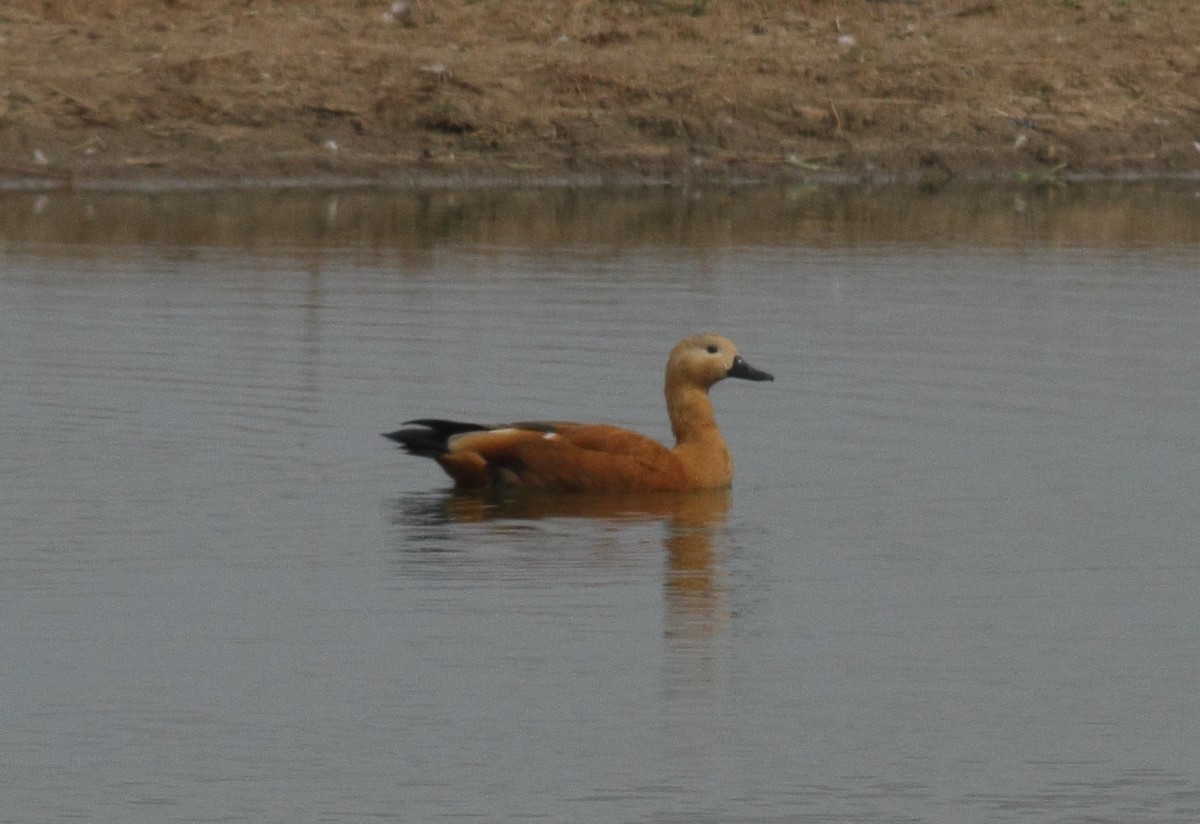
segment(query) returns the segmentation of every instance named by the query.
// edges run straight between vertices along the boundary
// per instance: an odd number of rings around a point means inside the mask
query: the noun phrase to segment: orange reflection
[[[667,632],[678,639],[707,637],[726,624],[728,614],[722,583],[722,548],[718,539],[730,509],[732,497],[729,489],[688,493],[634,493],[591,495],[540,494],[536,493],[503,494],[462,491],[448,491],[444,497],[423,501],[419,508],[406,507],[399,518],[406,522],[432,524],[440,522],[481,523],[519,520],[584,519],[621,523],[661,521],[665,527],[663,541],[667,566],[664,584],[668,621]]]

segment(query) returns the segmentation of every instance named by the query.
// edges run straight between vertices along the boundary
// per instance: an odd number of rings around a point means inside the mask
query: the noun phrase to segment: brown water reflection
[[[358,254],[402,250],[402,257],[419,259],[426,251],[447,244],[498,246],[606,246],[610,251],[662,244],[701,248],[802,243],[820,247],[891,243],[1003,247],[1031,241],[1053,246],[1159,247],[1194,242],[1200,237],[1200,182],[1179,181],[1034,187],[1026,186],[955,187],[932,196],[899,186],[871,189],[807,186],[785,188],[457,190],[443,191],[285,191],[0,193],[0,239],[8,248],[69,246],[74,254],[105,257],[134,254],[140,245],[234,248],[264,255],[291,255],[336,247],[349,248]]]
[[[664,595],[668,613],[667,633],[678,638],[705,638],[722,628],[728,615],[721,582],[723,557],[719,536],[733,502],[729,489],[689,493],[636,493],[609,495],[498,494],[455,490],[436,498],[419,497],[399,500],[394,518],[398,526],[420,526],[428,530],[455,523],[498,525],[497,536],[511,535],[507,527],[514,522],[531,522],[552,519],[585,519],[604,522],[617,527],[633,522],[660,522],[664,525],[663,546],[668,565],[664,582]],[[407,548],[416,551],[439,546],[427,530],[421,537],[406,536]]]

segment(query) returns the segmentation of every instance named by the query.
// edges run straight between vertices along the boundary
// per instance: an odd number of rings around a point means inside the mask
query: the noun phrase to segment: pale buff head
[[[717,382],[727,377],[758,381],[773,380],[773,376],[751,366],[740,356],[736,347],[729,339],[715,334],[699,334],[684,339],[674,346],[669,356],[666,371],[666,382],[668,386],[681,386],[688,385],[707,389]]]

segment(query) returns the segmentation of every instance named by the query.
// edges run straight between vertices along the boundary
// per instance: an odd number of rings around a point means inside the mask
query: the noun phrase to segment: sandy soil
[[[934,189],[955,178],[1059,178],[1073,175],[1194,174],[1200,171],[1200,12],[1190,0],[390,0],[8,0],[0,9],[0,176],[11,184],[243,180],[423,182],[505,180],[782,180],[819,177],[915,180]]]

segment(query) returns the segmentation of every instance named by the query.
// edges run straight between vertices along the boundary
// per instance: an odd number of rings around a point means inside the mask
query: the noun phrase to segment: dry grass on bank
[[[1200,159],[1200,17],[1186,0],[836,0],[800,2],[777,0],[449,0],[286,2],[259,0],[14,0],[0,12],[0,160],[5,172],[53,176],[207,176],[569,174],[717,177],[750,173],[787,177],[839,170],[854,174],[918,174],[934,182],[958,175],[1046,171],[1195,171]]]

